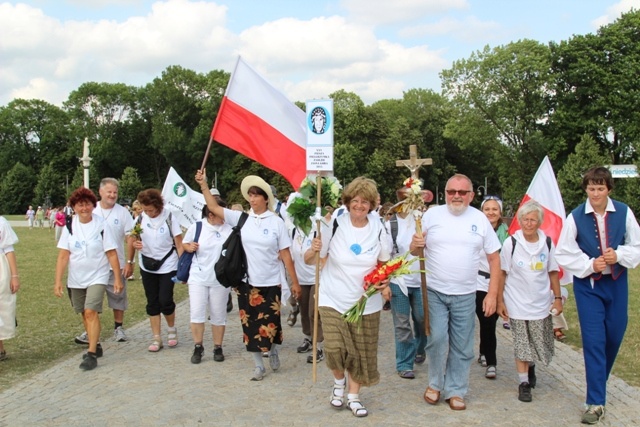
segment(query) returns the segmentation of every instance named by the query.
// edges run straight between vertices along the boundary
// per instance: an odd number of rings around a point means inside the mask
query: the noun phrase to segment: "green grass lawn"
[[[15,338],[5,341],[5,347],[10,359],[0,363],[0,391],[25,378],[52,365],[57,360],[71,353],[77,352],[82,348],[73,342],[73,337],[84,330],[80,315],[75,314],[67,297],[58,298],[53,295],[55,268],[58,250],[55,246],[54,233],[47,228],[30,230],[26,227],[14,227],[20,241],[15,247],[22,288],[18,291],[17,310],[18,330]],[[125,328],[147,318],[145,310],[146,301],[140,279],[128,283],[129,307],[125,316]],[[113,321],[113,313],[108,307],[105,299],[102,320],[102,336],[104,340],[112,339]],[[175,286],[175,302],[182,301],[187,295],[187,286]],[[136,269],[136,278],[140,274]]]
[[[79,351],[79,346],[73,342],[73,337],[83,330],[81,318],[74,313],[67,297],[57,298],[53,295],[54,271],[58,251],[55,247],[53,232],[46,228],[30,230],[25,227],[15,227],[20,242],[15,246],[22,287],[18,294],[17,316],[19,325],[17,336],[13,339],[5,341],[5,347],[10,357],[7,361],[0,363],[0,390],[4,390],[21,379],[50,366],[63,356]],[[640,272],[634,269],[630,274],[629,326],[613,372],[631,385],[640,386],[640,355],[639,351],[640,341],[640,295],[638,291]],[[125,328],[146,319],[145,306],[146,302],[140,279],[128,283],[130,305],[125,318]],[[571,329],[566,332],[567,343],[577,348],[582,346],[574,299],[571,292],[565,308],[565,315]],[[105,311],[101,317],[103,328],[103,340],[112,339],[113,317],[105,302]],[[176,301],[181,301],[187,297],[187,286],[176,286]],[[12,219],[23,219],[20,215],[6,217]]]

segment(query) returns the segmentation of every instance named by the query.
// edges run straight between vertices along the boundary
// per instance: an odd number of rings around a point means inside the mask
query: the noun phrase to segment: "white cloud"
[[[454,39],[469,42],[474,42],[480,39],[484,39],[487,43],[493,40],[500,40],[504,35],[504,30],[499,23],[492,21],[482,21],[472,15],[462,20],[448,18],[444,18],[436,22],[409,27],[402,29],[399,34],[403,37],[442,36],[448,36]]]
[[[592,21],[593,26],[596,30],[601,27],[611,23],[618,19],[622,13],[627,12],[634,8],[637,10],[640,9],[640,5],[637,0],[621,0],[621,1],[613,5],[608,8],[605,15],[599,17]]]
[[[351,19],[372,24],[388,24],[418,20],[423,18],[428,15],[432,14],[445,12],[454,9],[465,9],[469,7],[467,0],[398,0],[373,2],[370,0],[343,0],[342,5],[349,11]]]

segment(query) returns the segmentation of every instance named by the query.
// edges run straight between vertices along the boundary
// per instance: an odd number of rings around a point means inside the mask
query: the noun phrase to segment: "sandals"
[[[457,411],[464,410],[466,409],[466,405],[464,401],[461,397],[454,396],[446,400],[449,405],[451,410],[455,410]]]
[[[344,392],[346,387],[346,383],[341,385],[334,382],[333,388],[332,389],[332,393],[330,401],[331,406],[335,408],[342,408],[344,404]],[[342,395],[338,395],[336,392],[337,390],[341,390],[343,391]]]
[[[160,335],[153,335],[153,340],[151,344],[148,348],[149,353],[150,352],[156,352],[161,351],[159,350],[163,348],[162,340]]]
[[[177,330],[174,326],[174,328],[169,328],[168,331],[168,346],[172,348],[177,346],[178,344]]]
[[[415,378],[415,374],[413,370],[404,370],[402,371],[398,371],[398,374],[401,378],[406,379],[413,379]]]
[[[566,339],[566,335],[561,331],[563,330],[559,328],[555,328],[557,329],[554,329],[554,336],[556,340],[561,342],[565,340]]]
[[[428,387],[425,392],[424,395],[424,400],[428,403],[432,405],[436,405],[439,401],[440,397],[440,391],[435,390],[430,387]]]
[[[367,410],[364,406],[359,399],[352,399],[347,401],[347,407],[351,410],[353,415],[356,417],[365,417],[369,414]]]
[[[300,311],[300,309],[299,305],[296,305],[289,314],[287,320],[287,322],[288,326],[292,327],[296,324],[297,320],[297,317]]]

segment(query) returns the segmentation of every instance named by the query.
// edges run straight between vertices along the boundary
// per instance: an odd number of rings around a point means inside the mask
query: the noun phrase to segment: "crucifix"
[[[399,167],[406,166],[411,172],[411,178],[415,180],[419,180],[419,170],[422,165],[432,165],[432,158],[422,159],[418,159],[416,145],[410,145],[410,155],[408,160],[400,160],[396,161],[396,166]],[[425,261],[422,255],[419,260],[421,283],[422,302],[423,306],[424,320],[424,334],[429,337],[430,334],[430,326],[426,278],[425,273]],[[422,235],[422,211],[417,209],[413,211],[415,222],[416,234]]]
[[[411,172],[411,177],[414,179],[418,179],[419,175],[418,171],[422,165],[432,165],[432,158],[421,159],[417,159],[417,149],[416,145],[410,145],[410,154],[408,160],[396,160],[396,166],[399,167],[406,166]]]

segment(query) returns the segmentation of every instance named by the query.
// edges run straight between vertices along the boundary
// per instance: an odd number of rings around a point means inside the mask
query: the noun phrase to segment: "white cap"
[[[215,188],[211,188],[210,191],[211,195],[218,196],[220,196],[220,192]]]

